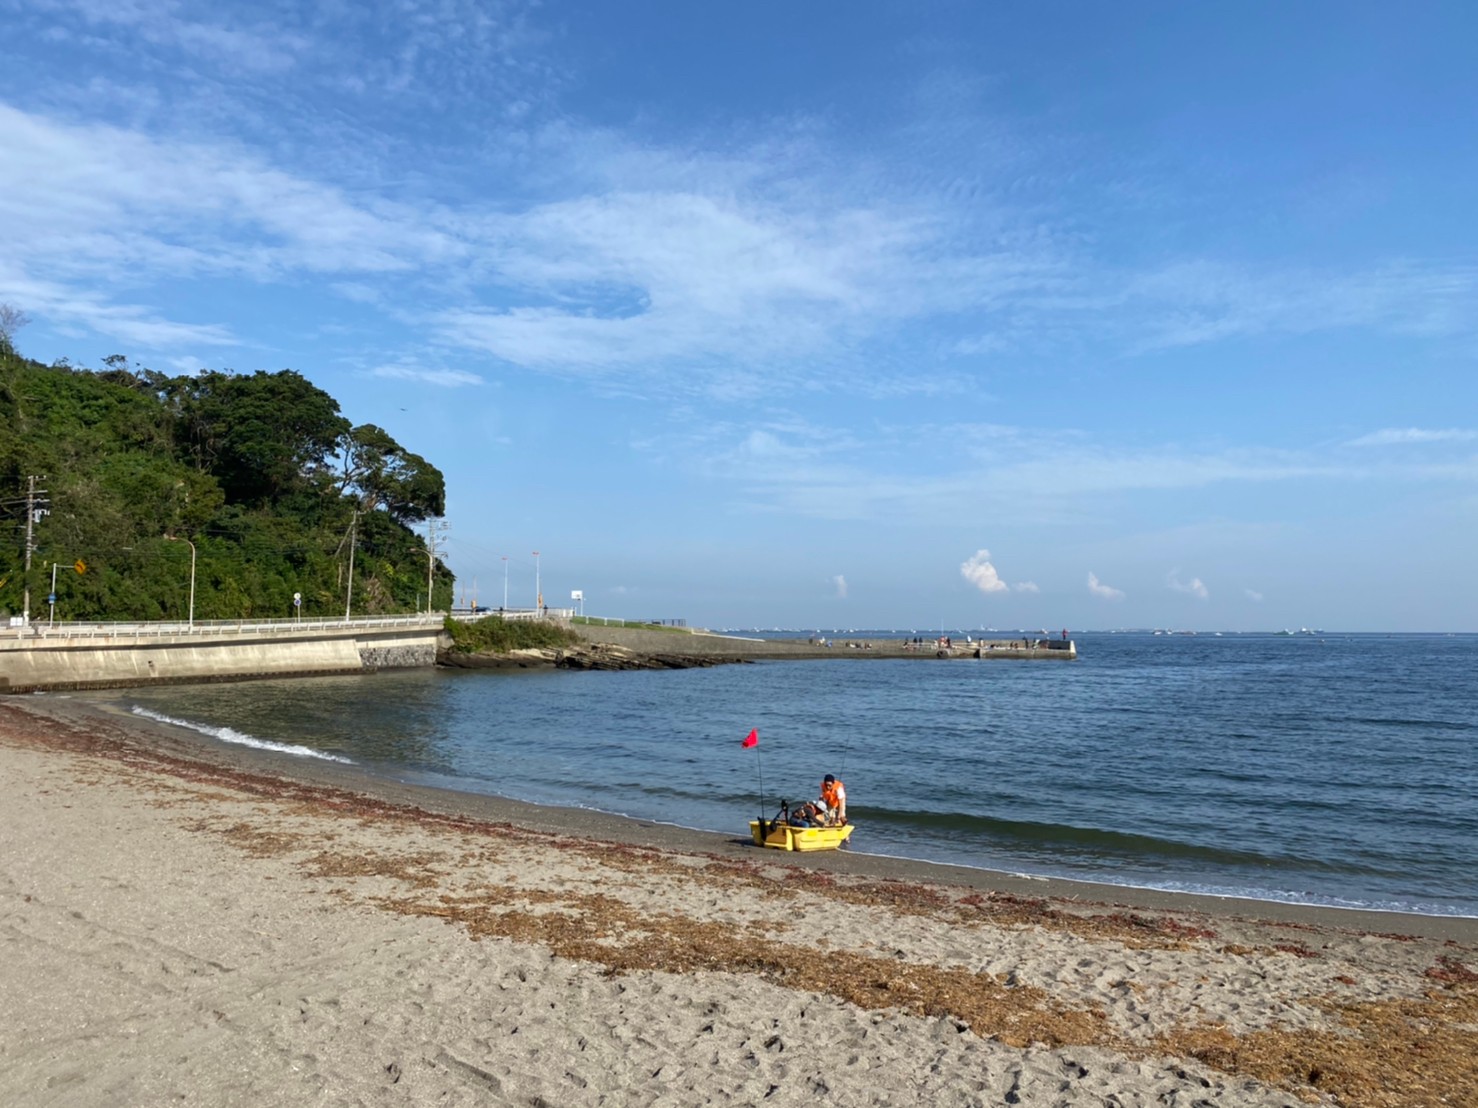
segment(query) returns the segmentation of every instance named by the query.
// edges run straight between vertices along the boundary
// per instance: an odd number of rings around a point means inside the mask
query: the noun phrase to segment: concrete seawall
[[[64,625],[53,628],[38,624],[0,637],[0,694],[276,677],[363,673],[380,669],[426,667],[436,664],[438,648],[447,646],[440,616],[410,616],[299,624],[284,622],[198,624]],[[932,642],[915,645],[892,639],[827,639],[828,645],[803,640],[746,638],[703,632],[575,624],[572,629],[592,643],[607,643],[645,654],[687,656],[717,661],[793,660],[823,658],[950,658],[1071,660],[1077,656],[1073,642],[1001,640],[955,643],[947,650]]]
[[[894,639],[845,638],[826,639],[830,646],[804,640],[747,638],[700,631],[662,630],[574,623],[570,628],[591,643],[607,643],[640,652],[744,660],[769,660],[848,657],[929,658],[1051,660],[1076,660],[1076,646],[1071,640],[1027,639],[1001,639],[952,642],[948,651],[932,640],[916,646]]]
[[[439,617],[398,617],[301,626],[286,624],[235,625],[223,627],[69,627],[59,630],[36,628],[15,638],[0,638],[0,693],[97,688],[269,677],[338,674],[434,665],[442,623]]]

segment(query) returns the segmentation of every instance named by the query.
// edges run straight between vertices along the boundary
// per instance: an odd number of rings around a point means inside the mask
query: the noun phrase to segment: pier
[[[619,627],[586,623],[573,625],[572,629],[591,642],[607,643],[642,652],[680,654],[739,660],[769,660],[846,657],[861,658],[901,658],[947,660],[1033,660],[1070,661],[1078,658],[1074,640],[1031,637],[956,640],[931,638],[919,641],[878,638],[815,636],[809,639],[745,637],[702,630]]]

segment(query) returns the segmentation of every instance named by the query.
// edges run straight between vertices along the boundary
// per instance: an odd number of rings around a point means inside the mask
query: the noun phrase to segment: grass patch
[[[611,627],[658,631],[665,631],[684,634],[691,634],[691,628],[651,622],[633,621],[621,621],[591,617],[576,616],[571,618],[570,623],[596,627]]]
[[[506,621],[500,617],[490,616],[476,622],[464,622],[448,618],[444,627],[453,640],[453,650],[459,653],[506,653],[515,649],[546,648],[556,649],[576,644],[582,640],[574,632],[556,624],[539,620]]]

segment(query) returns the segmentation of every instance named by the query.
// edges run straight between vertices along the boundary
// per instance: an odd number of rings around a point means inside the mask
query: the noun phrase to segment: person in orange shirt
[[[846,805],[846,792],[843,783],[830,773],[824,777],[821,787],[820,800],[828,811],[831,824],[842,825],[847,822]]]

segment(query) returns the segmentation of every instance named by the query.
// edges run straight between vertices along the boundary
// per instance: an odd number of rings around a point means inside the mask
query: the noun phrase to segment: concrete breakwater
[[[418,615],[333,621],[231,621],[208,624],[98,624],[32,625],[0,638],[0,694],[269,677],[339,674],[434,665],[443,623],[441,616]]]
[[[472,668],[555,664],[553,651],[532,651],[503,656],[450,658],[441,615],[417,615],[329,621],[226,621],[190,625],[174,623],[32,625],[0,634],[0,694],[276,677],[363,673],[381,669],[433,666],[441,659]],[[607,644],[638,656],[615,665],[609,658],[574,668],[666,668],[748,661],[848,657],[884,657],[1072,660],[1077,654],[1071,640],[1005,640],[909,643],[890,639],[759,639],[695,631],[664,630],[580,624],[572,628],[590,644]]]
[[[589,642],[610,644],[649,654],[681,655],[743,661],[844,657],[941,658],[995,660],[1074,660],[1077,656],[1075,644],[1071,639],[1024,638],[979,640],[950,640],[947,647],[934,638],[917,643],[894,639],[875,639],[864,637],[797,639],[770,639],[741,637],[701,631],[665,630],[578,624],[571,628]]]

